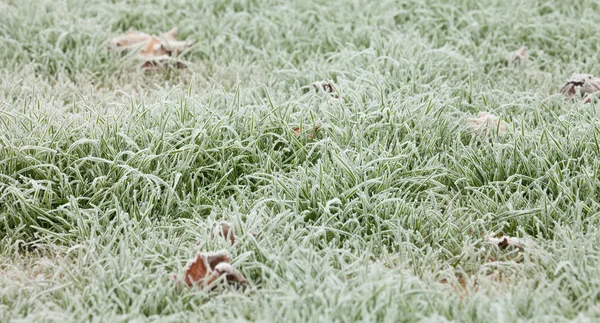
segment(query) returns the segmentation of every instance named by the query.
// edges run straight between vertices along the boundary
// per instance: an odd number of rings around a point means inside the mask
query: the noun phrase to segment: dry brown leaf
[[[306,134],[306,137],[309,139],[313,139],[313,138],[320,129],[320,126],[318,125],[314,127],[313,128],[313,129]],[[299,137],[302,133],[300,127],[296,127],[294,128],[293,129],[293,134],[295,137]]]
[[[339,96],[335,86],[333,82],[331,81],[320,81],[318,82],[314,82],[312,85],[316,92],[320,94],[324,94],[333,98],[338,99],[339,99]]]
[[[534,245],[533,241],[525,241],[524,239],[520,239],[515,237],[511,237],[502,235],[502,234],[498,235],[491,231],[487,238],[488,243],[496,245],[500,248],[504,249],[508,247],[512,247],[522,249],[526,247],[532,246]]]
[[[171,64],[173,57],[178,55],[193,44],[193,41],[180,41],[176,40],[177,32],[177,28],[173,28],[172,30],[159,36],[152,36],[142,32],[134,31],[130,31],[114,38],[109,41],[109,50],[122,53],[132,50],[139,50],[137,57],[143,61],[142,67],[146,69],[158,66],[165,67]],[[180,68],[185,67],[185,64],[176,61],[176,67]]]
[[[219,263],[215,266],[215,271],[219,276],[221,275],[225,275],[228,282],[236,282],[245,285],[247,281],[246,280],[240,272],[236,269],[229,263],[223,262]]]
[[[600,97],[600,91],[597,92],[589,94],[586,95],[584,99],[584,103],[591,103],[591,102],[599,97]]]
[[[524,64],[527,62],[528,56],[528,51],[527,47],[523,46],[518,50],[509,54],[505,59],[505,62],[510,65],[519,65]]]
[[[229,223],[225,222],[221,222],[217,227],[217,235],[220,237],[230,241],[232,243],[230,244],[235,244],[236,240],[232,226]]]
[[[150,59],[163,56],[170,56],[170,52],[164,47],[162,40],[157,37],[151,37],[150,39],[144,42],[144,45],[139,52],[140,56],[146,59]]]
[[[165,68],[169,66],[169,65],[173,65],[178,68],[185,68],[186,66],[185,64],[179,61],[177,61],[173,60],[173,58],[167,55],[162,55],[164,56],[160,56],[147,59],[142,63],[141,67],[146,70],[150,70],[155,67],[160,67]]]
[[[152,37],[150,35],[142,32],[133,31],[129,31],[122,35],[116,37],[110,40],[108,46],[110,51],[123,52],[132,49],[140,47]]]
[[[468,292],[468,288],[466,279],[462,276],[457,276],[456,281],[456,283],[453,281],[445,278],[439,281],[443,284],[448,285],[452,286],[453,289],[458,292],[464,293]]]
[[[487,133],[494,133],[497,129],[498,135],[505,135],[507,126],[505,122],[501,120],[496,116],[492,114],[485,112],[479,112],[477,118],[473,118],[467,119],[467,123],[470,128],[476,133],[481,135],[485,135]]]
[[[449,280],[445,278],[441,279],[440,282],[441,284],[450,286],[458,295],[461,301],[462,301],[468,296],[472,293],[475,293],[479,291],[480,282],[477,276],[476,276],[471,273],[466,273],[466,278],[464,274],[456,274],[456,280],[452,279]],[[502,272],[492,273],[494,272],[485,274],[486,279],[492,282],[499,288],[504,285],[508,283],[504,276]]]
[[[228,283],[238,283],[243,285],[247,282],[241,273],[230,264],[230,258],[228,253],[224,250],[217,252],[208,252],[206,253],[198,252],[195,257],[189,261],[184,269],[184,281],[189,286],[199,285],[203,287],[209,286],[220,277],[224,275]],[[174,276],[172,277],[175,279],[178,277]]]
[[[600,78],[596,77],[591,74],[573,74],[560,89],[560,92],[567,96],[571,98],[575,97],[579,94],[580,97],[583,98],[585,103],[590,103],[593,99],[599,95],[600,89]]]

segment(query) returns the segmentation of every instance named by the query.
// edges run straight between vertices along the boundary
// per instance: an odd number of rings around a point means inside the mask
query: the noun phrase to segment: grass
[[[600,180],[599,105],[565,101],[556,90],[574,72],[600,73],[597,2],[460,0],[404,1],[153,1],[11,0],[0,3],[0,259],[0,321],[228,321],[432,321],[488,322],[505,321],[589,321],[600,317]],[[181,38],[198,41],[184,57],[189,69],[143,72],[133,58],[119,58],[105,51],[106,39],[131,29],[157,34],[178,25]],[[196,251],[227,249],[249,283],[245,288],[222,286],[211,292],[196,288],[178,289],[168,273],[179,272]],[[510,127],[506,136],[475,136],[465,124],[481,110],[501,116]],[[537,244],[524,250],[500,250],[484,241],[490,231],[534,240]],[[333,79],[343,98],[338,101],[326,99],[310,90],[312,81]],[[531,51],[528,64],[521,66],[504,66],[502,56],[524,45]],[[239,242],[211,238],[209,230],[221,220],[232,223]],[[293,135],[295,126],[309,132],[318,123],[321,128],[313,138]]]

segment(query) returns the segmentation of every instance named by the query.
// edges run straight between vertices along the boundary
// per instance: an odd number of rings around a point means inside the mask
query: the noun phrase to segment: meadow
[[[0,7],[0,322],[248,321],[273,322],[517,322],[586,322],[600,319],[600,138],[599,104],[566,99],[557,90],[574,73],[600,73],[599,1],[517,0],[328,0],[301,1],[265,0],[127,0],[3,0]],[[181,57],[188,68],[141,69],[135,56],[109,53],[107,40],[131,29],[156,34],[179,27],[179,39],[196,41]],[[197,251],[227,250],[247,282],[246,286],[226,285],[221,279],[213,289],[182,286],[169,277],[179,274]],[[465,122],[482,111],[493,113],[506,122],[507,134],[476,135]],[[492,231],[532,242],[524,248],[500,248],[487,240]],[[332,80],[341,98],[335,99],[315,93],[312,82]],[[503,64],[503,57],[525,45],[530,50],[526,64]],[[231,223],[237,242],[213,236],[210,230],[223,221]]]

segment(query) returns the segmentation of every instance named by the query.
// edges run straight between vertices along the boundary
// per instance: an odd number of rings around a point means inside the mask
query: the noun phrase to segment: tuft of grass
[[[25,0],[0,2],[0,269],[0,321],[158,320],[163,321],[464,321],[468,322],[592,320],[600,315],[600,247],[599,114],[597,105],[566,101],[556,93],[560,84],[574,72],[600,73],[596,57],[600,43],[595,1],[454,1],[278,1],[274,0],[138,1]],[[184,58],[189,68],[143,72],[131,57],[119,58],[106,51],[106,39],[131,29],[157,33],[179,26],[181,38],[197,40]],[[227,249],[250,284],[245,288],[222,286],[213,291],[177,287],[168,274],[179,272],[196,250]],[[467,128],[465,119],[487,110],[504,119],[510,127],[506,136],[476,136]],[[538,245],[521,251],[500,250],[484,243],[488,231],[535,239]],[[238,243],[210,237],[209,229],[220,220],[232,222]],[[500,59],[523,45],[532,53],[526,66],[505,66]],[[342,98],[334,100],[315,94],[312,82],[333,79]],[[311,129],[318,125],[320,130],[312,137],[294,135],[294,128]]]

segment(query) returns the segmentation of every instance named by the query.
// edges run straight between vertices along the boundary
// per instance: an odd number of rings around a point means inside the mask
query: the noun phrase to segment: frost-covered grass
[[[556,90],[574,72],[600,73],[597,1],[438,0],[434,1],[283,1],[145,1],[7,0],[0,5],[0,321],[250,321],[287,322],[330,321],[450,321],[485,322],[594,320],[600,316],[600,141],[599,106],[565,101]],[[122,59],[105,52],[105,40],[131,28],[157,34],[178,25],[181,39],[198,40],[185,56],[189,69],[145,73],[137,68],[134,56]],[[219,287],[213,293],[196,288],[178,289],[168,274],[179,273],[194,252],[227,249],[249,283],[245,288]],[[481,111],[493,112],[509,124],[506,136],[474,136],[464,121]],[[486,243],[485,236],[492,231],[534,240],[536,244],[524,250],[502,250]],[[337,102],[317,95],[309,88],[312,81],[334,80],[343,98]],[[220,220],[233,223],[238,243],[210,238],[209,229]],[[502,56],[524,45],[531,51],[528,65],[504,66]],[[310,130],[316,123],[322,126],[315,138],[294,135],[293,127]]]

